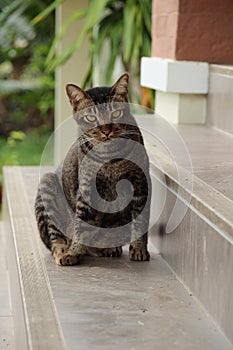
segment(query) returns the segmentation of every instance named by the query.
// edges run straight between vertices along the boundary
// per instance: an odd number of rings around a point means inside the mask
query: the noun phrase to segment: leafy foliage
[[[31,21],[35,14],[44,7],[47,7],[49,0],[38,0],[34,1],[26,0],[25,1],[21,0],[1,0],[1,4],[2,10],[0,14],[0,63],[8,60],[14,62],[18,62],[19,65],[25,65],[25,64],[32,53],[35,46],[39,43],[44,42],[49,43],[53,35],[53,15],[51,15],[42,25],[38,26],[36,31]]]
[[[0,0],[3,4],[0,16],[0,91],[1,98],[0,103],[0,114],[1,126],[0,131],[2,135],[7,136],[10,131],[23,129],[25,131],[43,124],[47,125],[47,130],[52,128],[53,124],[54,96],[54,73],[45,72],[45,62],[54,32],[54,14],[51,14],[44,23],[35,27],[30,20],[35,17],[36,13],[49,4],[50,0],[37,0],[33,2],[29,0]]]
[[[109,47],[110,54],[107,61],[105,72],[105,83],[110,84],[116,61],[120,58],[121,59],[124,69],[135,76],[139,71],[140,60],[142,56],[150,56],[151,44],[151,14],[152,0],[90,0],[88,8],[84,10],[75,12],[62,27],[55,38],[47,59],[47,66],[50,71],[67,61],[80,46],[86,36],[90,37],[90,59],[83,86],[92,85],[95,62],[101,59],[107,43]],[[70,24],[82,18],[85,18],[85,23],[81,32],[74,42],[59,56],[55,55],[58,42],[62,38]],[[36,22],[45,18],[49,13],[47,10],[34,20]],[[56,4],[60,1],[54,1],[52,9]]]

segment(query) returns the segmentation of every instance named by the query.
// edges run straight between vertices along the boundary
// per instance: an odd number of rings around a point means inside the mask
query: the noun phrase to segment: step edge
[[[189,172],[180,166],[178,166],[162,152],[148,144],[145,144],[149,155],[151,170],[159,171],[161,175],[165,175],[166,184],[168,188],[170,188],[176,193],[181,192],[183,199],[192,205],[196,210],[201,212],[205,217],[222,231],[225,233],[225,237],[233,244],[233,219],[232,215],[233,209],[233,201],[225,196],[221,193],[195,175]],[[191,179],[194,183],[180,184],[177,178],[177,167],[183,175],[187,174],[187,178]],[[220,203],[217,209],[213,204]],[[152,160],[155,156],[156,162]]]
[[[37,229],[27,197],[21,171],[18,165],[13,167],[4,167],[3,171],[4,183],[4,192],[9,210],[10,226],[14,242],[14,247],[16,256],[17,270],[20,283],[21,297],[23,304],[23,309],[29,349],[36,349],[42,339],[46,341],[46,345],[51,349],[62,350],[66,349],[64,337],[53,298],[52,292],[44,261],[42,257],[39,241]],[[25,244],[23,247],[20,240],[28,241],[33,240],[37,243],[32,246]],[[43,306],[39,309],[35,310],[33,300],[37,302],[40,301]],[[20,199],[17,203],[12,198],[17,194]],[[31,268],[35,267],[34,273],[30,273]],[[45,340],[46,334],[49,336]],[[29,267],[26,265],[29,261]],[[47,326],[49,322],[49,331]],[[34,297],[29,294],[34,294]],[[34,321],[36,318],[37,322]]]

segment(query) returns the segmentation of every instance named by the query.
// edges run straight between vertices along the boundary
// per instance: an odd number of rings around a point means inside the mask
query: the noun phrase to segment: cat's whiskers
[[[80,135],[82,136],[79,136],[77,141],[78,141],[79,146],[80,146],[86,143],[90,142],[94,145],[95,144],[99,144],[104,141],[102,141],[97,139],[97,138],[84,134]],[[115,133],[115,137],[112,138],[116,138],[121,137],[124,138],[130,138],[131,135],[136,135],[136,134],[135,130],[120,130],[116,132]]]
[[[94,139],[96,141],[94,138],[86,135],[81,135],[78,139],[79,146],[80,146],[86,143],[92,141],[93,143]]]
[[[126,137],[132,135],[136,135],[136,132],[133,130],[129,130],[127,131],[128,130],[119,132],[118,136],[121,137]]]

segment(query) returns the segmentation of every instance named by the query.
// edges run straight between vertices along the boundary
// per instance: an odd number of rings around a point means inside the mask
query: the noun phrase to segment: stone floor
[[[80,266],[68,268],[56,266],[50,254],[45,251],[45,261],[53,294],[68,350],[104,349],[108,350],[112,349],[135,350],[139,349],[152,350],[156,349],[173,350],[203,350],[218,350],[233,349],[221,335],[191,295],[178,280],[161,257],[154,253],[150,262],[141,263],[129,261],[126,250],[122,258],[84,258]]]

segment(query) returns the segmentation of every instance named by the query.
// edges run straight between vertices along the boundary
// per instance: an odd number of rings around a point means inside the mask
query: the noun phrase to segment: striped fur
[[[67,85],[66,90],[73,110],[74,118],[78,124],[79,136],[68,152],[62,164],[55,173],[46,173],[39,184],[35,205],[35,212],[41,239],[47,248],[51,250],[57,264],[62,265],[73,265],[79,263],[80,256],[85,255],[112,256],[120,256],[122,252],[121,246],[108,245],[111,241],[106,241],[105,233],[109,230],[115,230],[121,235],[125,235],[124,239],[129,241],[133,238],[129,248],[129,254],[130,260],[148,261],[150,256],[147,250],[147,231],[149,219],[149,212],[151,185],[149,178],[149,162],[144,147],[137,151],[138,164],[133,163],[130,157],[133,153],[137,144],[143,146],[143,139],[134,119],[130,112],[127,102],[128,84],[128,75],[124,74],[112,87],[98,87],[85,91],[72,84]],[[123,179],[129,180],[133,187],[133,198],[127,206],[113,213],[109,212],[109,205],[118,198],[116,190],[118,182]],[[98,194],[104,199],[106,207],[102,210],[94,208],[90,203],[99,203],[95,200],[94,189],[91,184],[97,168],[99,168],[95,182]],[[104,141],[124,139],[132,141],[124,144],[126,157],[122,157],[118,143],[108,143]],[[91,231],[86,244],[87,226]],[[102,243],[101,247],[95,245],[96,239]],[[139,220],[135,219],[143,212],[143,217]],[[83,166],[84,159],[88,161],[88,166]],[[122,198],[124,202],[124,192]]]

